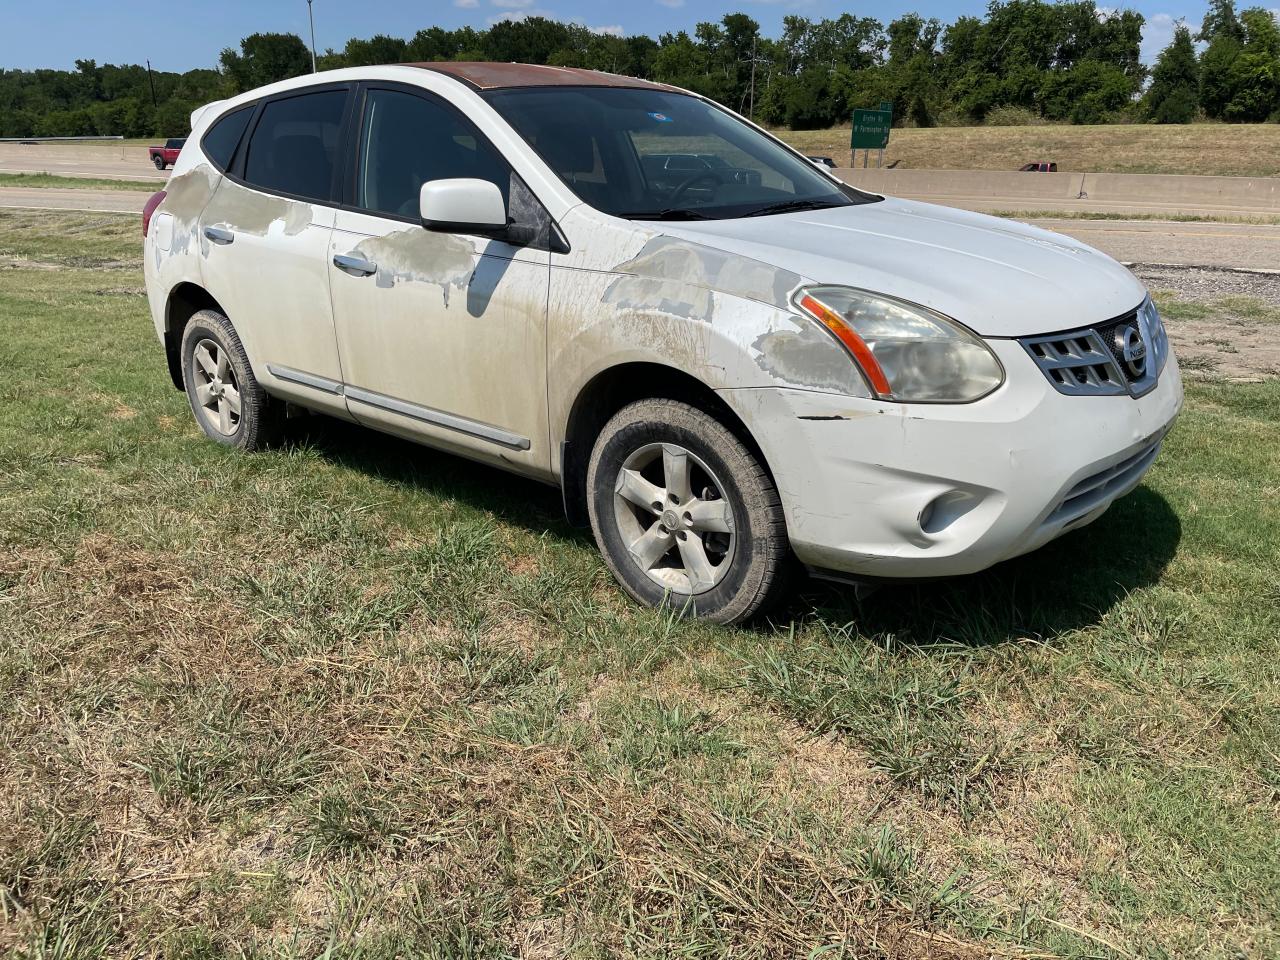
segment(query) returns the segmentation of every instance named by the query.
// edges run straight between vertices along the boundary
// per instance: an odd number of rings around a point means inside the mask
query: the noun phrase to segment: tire
[[[183,382],[197,423],[208,437],[219,443],[248,451],[260,450],[278,441],[284,429],[285,405],[270,398],[256,381],[241,341],[227,318],[215,310],[207,309],[194,313],[184,329],[180,351]]]
[[[665,606],[718,624],[739,623],[765,611],[783,595],[789,582],[790,552],[781,502],[771,476],[738,438],[711,414],[685,403],[664,398],[634,402],[617,413],[602,429],[592,451],[587,475],[588,509],[595,539],[612,573],[629,596],[648,606]]]
[[[166,166],[165,160],[159,156],[155,156],[153,159],[153,163],[157,170],[163,171]]]

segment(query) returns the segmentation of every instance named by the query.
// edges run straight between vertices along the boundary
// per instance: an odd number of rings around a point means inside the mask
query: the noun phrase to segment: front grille
[[[1097,326],[1060,333],[1023,338],[1019,341],[1059,392],[1077,396],[1142,395],[1154,387],[1166,352],[1163,342],[1163,328],[1156,319],[1154,327],[1141,316],[1139,308]],[[1122,331],[1129,327],[1137,328],[1147,352],[1145,366],[1140,374],[1134,374],[1129,364],[1124,361]]]
[[[1045,520],[1045,525],[1067,525],[1085,516],[1103,503],[1124,493],[1138,482],[1154,460],[1160,449],[1164,435],[1164,431],[1149,439],[1135,452],[1125,459],[1081,480],[1065,493],[1057,505]]]

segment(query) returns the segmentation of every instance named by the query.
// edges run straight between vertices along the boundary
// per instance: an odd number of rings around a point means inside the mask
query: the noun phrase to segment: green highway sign
[[[884,149],[888,144],[892,120],[891,111],[870,109],[854,109],[852,116],[851,149],[855,150],[864,149]]]

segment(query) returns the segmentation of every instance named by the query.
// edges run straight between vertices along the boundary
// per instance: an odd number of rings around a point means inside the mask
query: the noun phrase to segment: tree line
[[[318,69],[402,62],[457,60],[513,61],[588,68],[655,79],[697,91],[764,123],[798,129],[823,128],[847,121],[851,108],[893,103],[895,122],[919,125],[1060,121],[1076,123],[1280,120],[1280,28],[1273,13],[1257,7],[1237,11],[1234,0],[1213,0],[1197,31],[1182,22],[1151,70],[1139,58],[1144,17],[1135,11],[1100,9],[1093,0],[993,0],[984,17],[964,16],[949,24],[908,13],[888,23],[847,13],[830,20],[786,15],[780,37],[765,37],[754,19],[740,12],[655,39],[646,35],[619,36],[537,16],[499,22],[486,29],[428,27],[407,39],[383,35],[349,40],[341,51],[329,49],[318,56]],[[78,60],[75,70],[0,70],[0,137],[85,135],[172,136],[186,132],[190,111],[203,103],[311,70],[311,53],[301,38],[292,34],[257,33],[221,53],[218,68],[174,73]]]

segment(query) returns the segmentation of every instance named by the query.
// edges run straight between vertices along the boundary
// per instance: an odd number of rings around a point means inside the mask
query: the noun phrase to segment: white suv
[[[146,281],[152,313],[176,387],[186,390],[201,428],[215,441],[255,450],[278,434],[286,402],[377,428],[560,486],[570,520],[590,524],[608,565],[630,595],[728,623],[746,618],[777,597],[792,557],[820,576],[905,578],[969,573],[1026,552],[1094,520],[1144,476],[1182,404],[1181,380],[1159,317],[1143,286],[1121,265],[1074,240],[1013,222],[855,191],[754,125],[703,98],[663,85],[594,72],[513,64],[430,63],[341,70],[282,82],[201,109],[169,183],[144,214]]]

